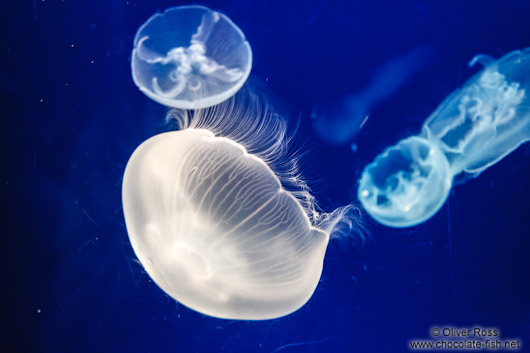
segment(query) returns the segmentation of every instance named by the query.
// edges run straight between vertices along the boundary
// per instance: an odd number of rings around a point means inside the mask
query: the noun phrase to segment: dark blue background
[[[133,37],[138,27],[156,11],[180,4],[176,1],[121,0],[117,1],[23,0],[1,2],[0,15],[2,34],[0,41],[0,87],[2,106],[0,191],[2,196],[2,306],[4,325],[1,336],[6,351],[86,352],[107,351],[140,352],[321,352],[404,352],[411,338],[428,338],[431,326],[491,326],[499,329],[503,338],[517,337],[530,346],[530,160],[530,145],[524,145],[476,179],[454,188],[445,207],[427,223],[408,229],[391,229],[376,224],[366,214],[363,219],[369,239],[364,247],[331,241],[327,252],[322,279],[311,300],[298,311],[284,318],[260,322],[232,321],[209,318],[175,303],[151,281],[137,262],[128,240],[121,207],[121,180],[126,162],[134,149],[146,139],[166,129],[163,119],[166,109],[144,96],[134,85],[129,71]],[[272,102],[289,118],[301,117],[300,133],[314,151],[305,159],[310,183],[325,210],[355,201],[356,182],[363,167],[387,146],[418,131],[425,118],[448,95],[476,71],[465,64],[478,52],[499,57],[513,50],[530,46],[530,3],[526,1],[297,1],[205,1],[201,3],[225,13],[244,31],[253,49],[254,63],[249,84],[272,97]],[[373,109],[356,142],[356,154],[348,147],[327,146],[316,138],[309,117],[320,108],[330,106],[346,94],[362,90],[380,66],[422,46],[431,46],[436,54],[425,68]]]

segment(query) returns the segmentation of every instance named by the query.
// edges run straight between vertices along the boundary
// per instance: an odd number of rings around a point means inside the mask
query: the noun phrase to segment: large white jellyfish
[[[430,116],[423,125],[421,134],[403,140],[383,152],[363,170],[358,191],[358,196],[366,211],[377,221],[387,226],[398,227],[414,226],[425,221],[434,215],[445,202],[451,189],[454,176],[463,172],[477,175],[500,160],[526,141],[530,140],[530,48],[514,51],[495,61],[486,55],[478,55],[470,62],[471,66],[478,62],[486,67],[466,83],[463,88],[451,94]]]
[[[149,275],[166,293],[188,307],[207,315],[221,318],[255,320],[275,318],[291,313],[308,301],[318,284],[330,234],[323,222],[316,226],[318,214],[314,209],[311,196],[292,168],[277,175],[269,165],[285,154],[285,125],[278,116],[260,106],[251,94],[250,98],[238,103],[233,99],[215,107],[200,111],[173,111],[171,115],[183,130],[164,133],[150,138],[137,148],[128,162],[123,178],[123,206],[128,233],[134,251]],[[291,193],[281,185],[284,180],[298,185]],[[331,225],[330,216],[325,224]]]
[[[196,109],[215,105],[231,97],[242,87],[249,75],[252,63],[252,55],[250,47],[241,30],[226,16],[202,6],[182,6],[167,9],[164,13],[157,13],[140,27],[135,37],[132,58],[132,75],[135,83],[149,98],[167,106],[185,109]]]

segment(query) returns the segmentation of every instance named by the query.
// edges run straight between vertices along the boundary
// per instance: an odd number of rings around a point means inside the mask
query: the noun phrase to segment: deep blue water
[[[365,245],[331,242],[327,250],[321,282],[307,305],[285,318],[258,322],[221,320],[204,316],[179,305],[160,290],[137,263],[126,233],[121,202],[121,177],[130,154],[144,140],[167,129],[162,120],[167,109],[144,96],[133,83],[130,72],[130,58],[135,31],[152,13],[182,3],[175,1],[122,0],[118,1],[23,0],[1,3],[0,20],[2,24],[0,82],[3,112],[1,175],[3,257],[2,307],[4,323],[1,338],[5,351],[22,352],[166,352],[405,352],[412,338],[429,338],[430,327],[496,327],[503,339],[518,338],[527,348],[530,344],[530,145],[524,145],[479,177],[454,187],[446,204],[431,220],[414,228],[394,229],[381,226],[364,214],[363,219],[368,239]],[[271,97],[272,104],[294,122],[300,118],[299,134],[312,151],[302,163],[310,185],[324,210],[355,202],[358,177],[366,165],[387,146],[418,132],[422,122],[444,98],[478,70],[466,64],[478,52],[499,57],[513,50],[530,46],[530,3],[526,1],[305,1],[205,1],[200,3],[225,13],[243,30],[253,48],[254,60],[249,85]],[[381,67],[419,48],[429,48],[419,68],[405,67],[403,83],[373,107],[370,117],[355,139],[355,153],[349,144],[334,146],[323,142],[313,129],[311,116],[333,109],[344,97],[363,90]]]

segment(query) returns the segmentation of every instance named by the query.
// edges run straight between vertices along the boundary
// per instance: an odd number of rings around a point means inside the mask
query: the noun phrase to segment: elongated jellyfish
[[[132,75],[135,83],[143,93],[155,101],[167,106],[185,109],[197,109],[215,105],[231,97],[242,87],[249,75],[252,64],[252,52],[243,32],[225,15],[202,6],[182,6],[167,9],[164,13],[157,13],[138,29],[134,41],[134,49],[132,55]]]
[[[143,143],[135,150],[126,167],[123,180],[123,206],[128,233],[133,248],[139,260],[155,283],[169,295],[188,307],[201,313],[219,318],[257,320],[276,318],[293,312],[309,300],[319,281],[332,225],[342,211],[324,217],[315,211],[313,200],[304,183],[298,179],[295,166],[275,172],[270,166],[278,165],[285,166],[293,156],[286,156],[285,122],[268,108],[257,102],[253,94],[241,101],[232,99],[213,108],[195,111],[173,111],[170,115],[181,129],[154,136]],[[287,191],[285,184],[294,186],[293,191]]]
[[[358,197],[368,213],[379,222],[390,227],[409,227],[424,222],[434,215],[445,202],[452,187],[454,176],[463,172],[477,175],[496,163],[530,138],[530,48],[514,51],[497,60],[484,55],[478,55],[471,60],[470,66],[481,63],[486,67],[466,83],[463,88],[452,93],[429,117],[423,125],[421,134],[403,140],[386,150],[364,169],[359,183]]]
[[[337,145],[351,143],[367,120],[372,109],[402,87],[405,83],[427,66],[434,54],[434,49],[428,46],[417,48],[386,63],[377,69],[367,85],[359,92],[348,95],[334,105],[332,109],[324,109],[314,118],[313,127],[318,136],[328,144]]]

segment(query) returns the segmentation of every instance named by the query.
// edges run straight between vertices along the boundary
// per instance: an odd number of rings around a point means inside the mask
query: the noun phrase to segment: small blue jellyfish
[[[294,169],[278,175],[270,167],[285,151],[285,126],[277,115],[251,98],[237,103],[232,99],[209,109],[193,111],[174,110],[170,113],[171,121],[177,121],[181,130],[156,135],[140,145],[131,156],[124,173],[122,199],[127,229],[132,246],[139,260],[155,283],[169,295],[188,307],[206,315],[229,319],[262,320],[284,316],[296,310],[309,300],[320,279],[324,257],[330,236],[331,221],[317,223],[311,196],[302,182],[298,181]],[[290,192],[281,185],[287,180],[297,183],[298,193]]]
[[[167,9],[164,13],[157,13],[140,27],[135,37],[132,58],[132,74],[135,84],[151,99],[167,106],[185,109],[196,109],[215,105],[231,97],[242,87],[249,75],[252,63],[252,52],[243,32],[225,15],[202,6],[182,6]]]
[[[463,172],[477,175],[500,160],[526,141],[530,140],[530,48],[514,51],[496,61],[486,55],[478,55],[471,60],[470,66],[480,62],[486,67],[466,83],[463,88],[452,93],[431,115],[423,125],[421,134],[402,140],[394,146],[388,148],[364,169],[359,183],[358,197],[367,212],[377,221],[390,227],[407,227],[416,225],[427,220],[435,214],[445,202],[451,189],[454,176]]]

